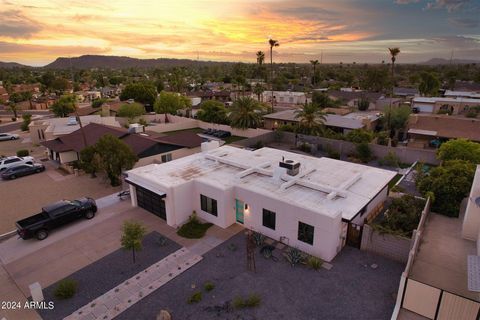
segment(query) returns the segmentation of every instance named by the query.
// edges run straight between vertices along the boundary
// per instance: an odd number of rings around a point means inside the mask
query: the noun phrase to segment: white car
[[[12,156],[8,157],[0,158],[0,171],[6,170],[8,168],[21,164],[30,164],[30,165],[34,163],[34,158],[30,156],[21,157],[15,156]]]
[[[0,133],[0,141],[11,140],[19,139],[19,135],[17,134],[4,133]]]

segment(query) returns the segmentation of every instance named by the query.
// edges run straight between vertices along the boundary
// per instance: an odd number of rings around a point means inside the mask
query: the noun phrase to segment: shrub
[[[254,150],[255,149],[259,149],[264,147],[263,141],[260,140],[258,141],[252,146]]]
[[[208,292],[212,291],[215,287],[215,285],[211,282],[206,282],[204,285],[204,290]]]
[[[286,252],[285,256],[286,260],[290,263],[292,267],[298,264],[303,262],[305,259],[305,258],[304,254],[299,251],[299,250],[295,248],[291,248]]]
[[[467,112],[465,116],[468,118],[476,118],[478,114],[478,113],[474,111],[471,111]]]
[[[361,98],[358,102],[358,108],[360,111],[364,111],[368,110],[370,103],[368,99],[366,98]]]
[[[347,133],[346,137],[348,141],[355,143],[368,143],[372,141],[374,137],[374,133],[372,131],[364,129],[355,129]]]
[[[367,143],[361,143],[357,145],[356,149],[357,153],[357,157],[364,163],[365,163],[369,162],[372,158],[372,152],[369,147]]]
[[[200,291],[196,291],[188,298],[187,302],[188,304],[192,304],[200,302],[202,299],[202,292]]]
[[[243,298],[239,296],[238,296],[234,298],[232,304],[235,309],[240,309],[245,307],[245,303]]]
[[[316,271],[320,269],[323,263],[324,262],[320,259],[316,257],[312,256],[310,256],[307,261],[307,265],[311,268]]]
[[[259,306],[261,302],[261,297],[257,294],[251,294],[245,299],[240,296],[235,297],[233,300],[232,304],[235,309],[251,308]]]
[[[377,144],[387,146],[388,144],[389,135],[388,131],[382,131],[377,133]]]
[[[303,143],[299,146],[299,150],[304,151],[302,152],[310,153],[311,151],[311,146],[308,144],[304,142],[305,143]]]
[[[22,157],[29,156],[29,151],[25,149],[20,149],[22,150],[18,150],[16,153],[18,157]]]
[[[192,214],[189,218],[189,221],[180,227],[180,228],[177,232],[178,235],[183,237],[185,238],[194,239],[198,239],[203,237],[208,229],[209,228],[214,224],[210,223],[201,223],[198,219],[194,210]]]
[[[161,247],[165,246],[167,243],[167,239],[165,237],[161,236],[159,236],[156,240],[157,245],[159,245]]]
[[[256,246],[259,247],[263,245],[265,238],[265,236],[257,232],[254,232],[253,235],[253,239]]]
[[[325,149],[329,158],[336,159],[340,159],[340,153],[331,147],[329,146],[328,145]]]
[[[382,163],[387,166],[394,167],[399,167],[399,163],[400,161],[398,157],[395,152],[391,151],[388,152],[388,153],[383,159]]]
[[[54,292],[54,296],[58,299],[68,299],[74,296],[76,292],[78,284],[76,280],[70,279],[65,279],[60,281],[56,288]]]

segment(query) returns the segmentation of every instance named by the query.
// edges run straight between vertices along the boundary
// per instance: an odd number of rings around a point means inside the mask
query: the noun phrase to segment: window
[[[275,230],[276,214],[275,212],[265,209],[263,209],[263,226],[264,226],[273,230]]]
[[[12,159],[10,159],[5,161],[5,165],[6,164],[17,162],[21,160],[17,158],[16,158]]]
[[[203,195],[200,195],[201,199],[201,210],[209,213],[215,216],[219,215],[218,214],[217,211],[217,201],[214,199],[212,199]]]
[[[166,154],[165,154],[161,156],[162,163],[167,162],[172,160],[172,154],[170,153]]]
[[[305,223],[301,222],[299,222],[298,229],[298,240],[313,245],[314,233],[314,227]]]

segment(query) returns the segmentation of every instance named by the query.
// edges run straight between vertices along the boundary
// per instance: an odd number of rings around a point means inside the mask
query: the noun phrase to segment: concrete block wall
[[[394,260],[406,263],[408,259],[409,253],[412,243],[412,239],[392,235],[388,234],[381,234],[373,229],[370,225],[365,224],[363,227],[362,239],[361,244],[361,250],[372,252],[386,257]]]

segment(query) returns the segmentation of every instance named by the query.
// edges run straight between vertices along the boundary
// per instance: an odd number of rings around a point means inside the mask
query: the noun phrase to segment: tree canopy
[[[137,102],[143,103],[144,104],[153,105],[157,96],[155,85],[149,82],[140,82],[136,83],[131,83],[126,86],[122,91],[119,99],[123,101],[127,100],[132,99]]]
[[[212,100],[207,100],[201,104],[201,107],[197,114],[197,118],[203,121],[208,122],[222,124],[226,124],[228,121],[227,114],[227,110],[224,105],[224,104],[218,101]]]
[[[420,75],[420,81],[419,88],[418,88],[420,93],[425,96],[434,96],[438,95],[438,91],[440,88],[441,83],[437,77],[431,73],[427,72],[422,72]]]
[[[130,119],[133,119],[140,116],[145,114],[145,110],[144,106],[138,103],[133,103],[129,104],[125,104],[121,105],[116,116],[123,117]]]
[[[50,107],[50,109],[54,114],[57,117],[67,117],[68,115],[76,110],[76,100],[75,96],[71,95],[64,95]]]
[[[307,103],[300,109],[295,110],[295,118],[299,119],[298,132],[309,135],[319,135],[324,128],[324,124],[326,119],[324,114],[318,106],[312,103]]]
[[[188,97],[181,95],[177,93],[162,91],[155,101],[154,108],[155,112],[161,114],[165,114],[165,122],[168,122],[167,114],[175,114],[178,110],[182,109],[191,108],[191,101]]]
[[[444,143],[441,145],[437,153],[437,158],[443,161],[456,160],[464,160],[472,163],[473,164],[480,164],[480,144],[470,141],[466,139],[454,139]]]
[[[347,133],[346,138],[348,141],[359,144],[365,143],[369,143],[373,140],[375,136],[373,132],[369,130],[363,129],[354,129]]]
[[[458,217],[461,201],[469,194],[475,172],[475,165],[467,161],[461,160],[451,160],[446,162],[441,166],[431,169],[429,173],[421,178],[417,179],[417,187],[422,194],[426,195],[431,191],[434,195],[434,200],[432,206],[432,211],[449,216]]]
[[[262,122],[262,116],[261,112],[263,111],[262,105],[257,101],[252,98],[248,97],[241,97],[236,100],[233,104],[231,109],[232,111],[229,116],[231,126],[235,128],[244,129],[252,128],[256,128],[260,126]]]

